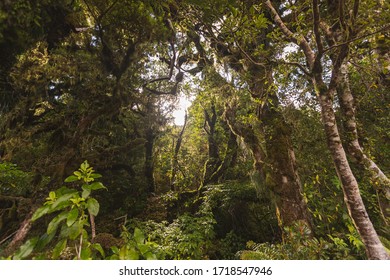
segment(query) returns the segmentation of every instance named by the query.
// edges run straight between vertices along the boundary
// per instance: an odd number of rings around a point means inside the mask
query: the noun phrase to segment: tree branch
[[[274,18],[274,21],[279,27],[283,33],[287,38],[290,42],[294,43],[300,47],[303,51],[305,55],[309,68],[312,69],[314,65],[315,60],[315,56],[313,51],[304,36],[301,35],[297,37],[285,24],[273,6],[270,0],[268,0],[264,2],[267,7]]]

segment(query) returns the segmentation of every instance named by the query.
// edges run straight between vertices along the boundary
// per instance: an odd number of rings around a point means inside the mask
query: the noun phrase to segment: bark
[[[306,204],[303,198],[301,185],[297,171],[296,166],[295,158],[289,133],[285,126],[287,125],[284,121],[280,122],[277,126],[273,123],[264,124],[267,121],[277,122],[281,120],[275,120],[270,116],[270,120],[262,119],[263,123],[264,127],[251,128],[236,121],[235,116],[235,107],[226,107],[225,116],[233,132],[242,137],[245,143],[252,153],[254,160],[254,169],[260,174],[259,179],[263,182],[258,182],[259,184],[269,188],[275,200],[278,221],[279,225],[282,229],[286,226],[291,226],[300,221],[307,225],[311,230],[311,221]],[[265,146],[254,131],[257,129],[265,131],[264,139],[265,139]],[[272,114],[277,114],[275,110]]]
[[[229,137],[223,161],[221,163],[217,169],[216,170],[205,183],[206,184],[213,184],[218,183],[219,179],[223,176],[230,166],[232,166],[237,156],[238,149],[237,140],[237,136],[230,129]]]
[[[211,116],[206,109],[204,110],[205,122],[203,128],[207,135],[208,143],[208,158],[204,165],[203,178],[202,184],[200,189],[202,190],[204,186],[210,183],[210,179],[213,173],[215,173],[221,163],[219,152],[218,144],[215,138],[215,132],[217,121],[217,114],[216,109],[214,103],[211,106]]]
[[[328,90],[327,92],[320,94],[319,100],[321,105],[322,121],[324,125],[328,147],[330,151],[335,165],[336,171],[341,182],[344,194],[344,198],[350,215],[365,245],[368,259],[390,259],[390,258],[380,241],[378,236],[368,215],[360,194],[358,183],[349,165],[345,151],[342,145],[341,140],[336,122],[335,114],[333,109],[332,92]]]
[[[4,250],[1,254],[1,256],[6,257],[12,255],[22,244],[30,230],[32,226],[32,223],[31,218],[36,209],[35,206],[25,218],[21,224],[18,230],[12,240]]]
[[[175,181],[176,176],[178,167],[178,157],[181,146],[182,141],[183,139],[183,135],[186,128],[188,117],[186,112],[185,114],[184,123],[178,137],[174,150],[174,152],[172,160],[172,165],[171,176],[170,180],[171,190],[174,191],[176,190]]]
[[[362,168],[368,170],[372,180],[372,184],[374,188],[378,193],[379,205],[386,224],[390,218],[390,180],[371,158],[368,157],[359,143],[356,118],[354,102],[354,98],[350,88],[348,73],[348,66],[345,61],[340,68],[340,82],[337,88],[337,93],[340,105],[342,116],[342,124],[346,134],[345,138],[348,155],[352,157]]]
[[[154,165],[153,152],[155,139],[155,135],[152,128],[150,128],[146,130],[145,155],[144,172],[145,176],[147,185],[147,189],[149,193],[151,193],[155,191],[154,170]]]
[[[279,220],[280,226],[291,225],[298,221],[303,221],[311,230],[312,224],[306,203],[304,199],[302,185],[298,174],[296,160],[291,139],[291,129],[284,119],[281,113],[277,111],[277,108],[270,108],[266,114],[263,114],[261,119],[264,126],[264,131],[265,145],[267,153],[267,161],[272,165],[270,170],[272,181],[267,181],[268,185],[272,188],[272,192],[276,200],[277,209],[280,216]],[[274,106],[278,102],[276,96],[272,97]]]
[[[289,41],[297,44],[305,54],[307,64],[310,70],[312,78],[311,80],[316,91],[321,109],[322,121],[324,127],[328,148],[331,154],[335,167],[336,171],[341,182],[344,195],[344,199],[351,217],[365,245],[368,259],[390,259],[376,232],[368,215],[361,197],[357,181],[351,169],[344,149],[342,145],[341,139],[336,122],[336,118],[333,108],[333,99],[336,93],[336,89],[340,82],[340,69],[348,54],[348,43],[340,45],[337,54],[333,60],[331,79],[327,86],[322,79],[323,73],[321,62],[323,54],[320,50],[322,49],[322,40],[318,31],[320,22],[318,10],[318,2],[313,0],[313,16],[314,14],[313,26],[317,47],[317,52],[314,52],[307,41],[303,40],[298,41],[293,38],[303,37],[291,32],[284,23],[272,5],[271,1],[267,0],[265,3],[274,18],[274,21]],[[353,15],[345,41],[348,42],[354,34],[353,29],[353,25],[358,12],[359,1],[354,1]],[[340,7],[345,4],[341,3]]]

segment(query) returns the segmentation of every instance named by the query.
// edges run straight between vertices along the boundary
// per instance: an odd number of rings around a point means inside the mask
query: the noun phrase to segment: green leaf
[[[146,260],[157,260],[157,256],[153,253],[151,252],[147,252],[144,256]]]
[[[66,231],[66,235],[72,240],[76,240],[75,239],[80,236],[82,228],[83,228],[83,224],[80,222],[75,222],[70,228],[69,226],[67,233]]]
[[[99,252],[103,258],[105,257],[105,253],[102,247],[99,243],[94,243],[93,245],[92,243],[92,248],[93,248]]]
[[[102,176],[102,175],[97,173],[93,173],[93,175],[92,173],[90,177],[94,179],[101,178]]]
[[[90,183],[89,187],[91,190],[106,189],[106,187],[100,182],[95,182],[91,184]]]
[[[56,193],[53,191],[52,190],[49,194],[49,199],[47,200],[50,200],[55,201],[56,197]]]
[[[114,254],[119,254],[119,250],[117,246],[113,246],[110,248]]]
[[[91,249],[88,247],[83,248],[81,250],[80,259],[83,260],[90,260],[91,258]]]
[[[54,232],[49,235],[46,233],[43,234],[39,239],[34,250],[39,251],[43,250],[46,245],[50,243],[55,235],[55,232]]]
[[[27,241],[22,245],[14,256],[13,259],[15,260],[19,260],[27,258],[32,252],[34,249],[38,241],[38,238],[36,237],[31,239],[30,239]]]
[[[137,244],[143,244],[145,240],[144,234],[143,233],[139,228],[135,228],[134,233],[134,240],[135,240]]]
[[[144,257],[146,253],[150,251],[150,246],[149,246],[145,244],[137,244],[137,246],[140,252]]]
[[[51,208],[50,212],[51,212],[55,211],[60,210],[69,205],[70,205],[70,199],[74,196],[77,191],[73,191],[72,193],[68,193],[60,196],[51,206]]]
[[[49,212],[51,208],[51,205],[47,205],[43,206],[37,209],[33,215],[31,219],[33,220],[31,221],[34,221],[38,219]]]
[[[91,193],[91,190],[85,189],[83,189],[82,196],[82,198],[86,199],[87,198],[88,198]]]
[[[68,177],[63,181],[67,183],[73,182],[79,180],[77,176],[73,175],[72,175]]]
[[[67,225],[68,227],[72,226],[77,219],[78,217],[79,212],[77,208],[76,207],[74,208],[70,211],[69,212],[67,218]]]
[[[49,235],[57,229],[60,222],[67,218],[68,214],[67,212],[63,212],[61,213],[52,219],[52,220],[49,224],[47,230],[47,234]]]
[[[63,252],[67,245],[67,239],[63,239],[58,242],[53,250],[52,256],[52,260],[53,258],[54,260],[59,258],[60,254]]]
[[[93,216],[97,216],[97,215],[99,211],[100,206],[97,200],[93,198],[89,198],[87,201],[87,208],[90,214],[95,215]]]

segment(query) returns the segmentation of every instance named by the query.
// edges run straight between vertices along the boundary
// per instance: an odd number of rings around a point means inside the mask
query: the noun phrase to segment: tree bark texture
[[[342,145],[341,139],[336,122],[335,113],[333,109],[333,99],[336,93],[336,89],[340,82],[340,69],[348,54],[348,44],[342,44],[338,49],[337,54],[333,60],[330,83],[326,85],[323,80],[323,69],[321,63],[321,59],[324,53],[324,47],[319,29],[320,22],[319,5],[318,1],[313,0],[313,28],[315,39],[316,51],[313,50],[307,40],[302,35],[291,32],[285,24],[273,6],[270,0],[264,2],[279,28],[289,41],[299,46],[306,58],[312,82],[316,91],[321,109],[322,120],[328,145],[335,167],[337,173],[342,185],[345,201],[350,215],[365,245],[368,259],[390,259],[383,245],[382,245],[364,206],[360,193],[357,181],[351,169],[344,149]],[[355,0],[353,10],[353,17],[348,28],[350,32],[346,35],[347,41],[355,34],[353,25],[358,12],[359,2]],[[340,9],[344,9],[345,3],[340,2]]]
[[[296,168],[295,158],[289,135],[282,131],[285,129],[286,122],[281,122],[278,127],[272,127],[271,123],[265,125],[263,120],[263,127],[254,128],[243,125],[236,121],[235,114],[236,108],[226,107],[225,116],[232,131],[243,139],[245,143],[252,153],[254,160],[254,167],[260,175],[259,179],[263,181],[259,184],[269,188],[275,200],[278,221],[279,225],[282,229],[287,226],[291,226],[302,220],[311,230],[311,222],[307,207],[302,194],[302,189]],[[256,134],[255,129],[266,131],[264,136],[267,138],[265,146]]]
[[[148,128],[146,131],[145,140],[146,140],[145,145],[145,152],[144,173],[146,178],[147,188],[147,189],[149,193],[155,192],[154,170],[154,160],[153,153],[155,138],[154,132],[152,128]]]
[[[367,170],[371,176],[372,184],[378,195],[379,201],[379,206],[384,217],[384,220],[387,225],[390,218],[390,180],[372,159],[368,157],[359,143],[358,136],[354,99],[353,95],[350,88],[348,73],[348,66],[345,61],[340,68],[340,82],[337,88],[337,93],[340,105],[342,116],[342,124],[346,133],[345,138],[348,155],[352,157],[361,167]]]
[[[367,257],[370,259],[390,259],[390,258],[380,241],[378,236],[368,215],[360,194],[358,184],[349,165],[345,151],[342,145],[341,140],[336,122],[335,114],[333,108],[332,94],[328,90],[328,92],[320,94],[319,99],[321,107],[322,121],[324,126],[328,147],[331,153],[337,173],[342,185],[345,201],[350,215],[366,247]]]
[[[171,190],[174,191],[176,190],[175,181],[176,176],[178,167],[178,158],[181,145],[183,139],[183,135],[186,128],[188,117],[186,112],[185,114],[184,123],[180,132],[177,139],[172,160],[172,165],[170,182]]]

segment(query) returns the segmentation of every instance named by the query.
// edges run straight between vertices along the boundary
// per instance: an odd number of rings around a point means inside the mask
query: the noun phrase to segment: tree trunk
[[[206,132],[208,140],[208,158],[204,165],[203,178],[202,183],[200,189],[202,190],[204,186],[210,183],[210,179],[212,175],[216,172],[218,168],[221,163],[219,152],[218,144],[215,138],[215,132],[217,121],[217,114],[216,109],[214,103],[211,106],[211,116],[205,108],[204,113],[205,118],[204,127],[204,131]]]
[[[153,153],[155,137],[154,133],[151,127],[146,130],[146,137],[145,135],[146,140],[145,145],[145,153],[144,172],[145,176],[147,185],[147,190],[150,194],[151,193],[155,192],[154,170],[154,164]]]
[[[328,146],[335,165],[335,168],[342,185],[345,201],[350,215],[365,245],[368,259],[390,259],[375,230],[371,221],[368,216],[367,212],[361,197],[357,181],[349,165],[345,151],[342,145],[341,140],[336,122],[336,118],[333,108],[333,102],[332,98],[335,94],[335,90],[329,89],[323,84],[322,80],[316,79],[314,82],[318,91],[319,101],[321,108],[322,120],[324,127]]]
[[[236,119],[235,114],[236,108],[227,106],[225,112],[225,116],[233,132],[242,137],[245,143],[252,153],[254,160],[254,168],[260,174],[259,179],[263,182],[257,182],[261,185],[263,185],[271,191],[275,200],[278,221],[279,225],[282,229],[286,226],[291,226],[300,221],[307,225],[311,230],[311,222],[306,203],[303,198],[301,185],[296,168],[295,158],[290,139],[285,126],[287,125],[284,121],[280,122],[278,126],[274,127],[272,123],[264,124],[268,120],[263,120],[263,127],[252,128],[239,123]],[[254,129],[266,130],[265,134],[266,142],[264,148]],[[272,139],[268,138],[272,135]]]
[[[37,208],[33,207],[29,214],[26,216],[12,240],[4,250],[1,254],[1,256],[6,257],[12,255],[22,244],[29,232],[32,226],[32,223],[31,218],[33,214]]]
[[[219,179],[223,176],[230,166],[232,166],[237,156],[238,148],[237,141],[237,137],[229,128],[230,134],[229,132],[229,137],[225,153],[223,160],[219,166],[216,170],[209,178],[205,183],[206,184],[213,184],[218,183]]]
[[[340,82],[337,88],[337,92],[342,114],[342,124],[346,134],[345,138],[348,155],[352,157],[361,167],[367,170],[371,176],[372,184],[378,195],[379,202],[379,206],[384,217],[385,222],[387,225],[390,218],[390,180],[371,158],[368,157],[364,152],[359,142],[358,137],[354,100],[350,87],[348,73],[348,66],[345,61],[340,68]]]
[[[177,172],[178,166],[178,157],[181,146],[182,140],[183,140],[183,136],[187,123],[188,117],[186,112],[185,114],[184,123],[182,128],[178,136],[178,137],[174,150],[172,161],[171,175],[170,182],[171,189],[172,191],[176,191],[175,180]]]
[[[305,70],[303,66],[299,69],[304,69],[307,76],[310,76],[319,100],[324,128],[328,146],[334,163],[336,171],[341,182],[344,194],[344,198],[350,215],[365,245],[367,255],[369,259],[390,259],[375,230],[369,218],[361,197],[357,182],[350,168],[345,151],[342,145],[340,135],[337,127],[335,115],[333,108],[333,99],[335,95],[337,86],[340,81],[340,68],[348,53],[348,43],[341,44],[338,50],[337,55],[333,60],[331,80],[328,86],[323,81],[323,70],[321,58],[323,57],[324,51],[323,41],[319,31],[321,20],[320,21],[319,2],[313,0],[312,14],[313,20],[313,33],[315,37],[316,51],[314,51],[305,37],[298,33],[294,33],[287,27],[270,1],[266,0],[264,3],[281,31],[289,41],[299,46],[306,58],[307,65],[310,70]],[[348,27],[349,33],[345,34],[348,42],[355,34],[353,25],[359,9],[359,1],[355,1],[353,9],[353,19]],[[340,3],[339,8],[345,9],[344,3]],[[345,16],[341,12],[340,16]]]

